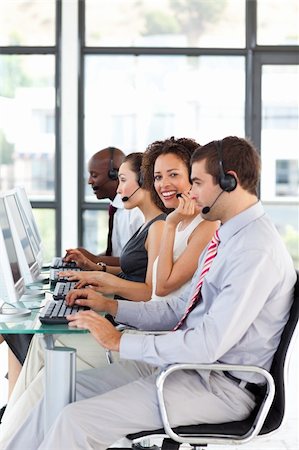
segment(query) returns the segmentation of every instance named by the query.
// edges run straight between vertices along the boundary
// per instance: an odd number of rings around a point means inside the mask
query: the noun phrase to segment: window
[[[133,5],[130,0],[85,0],[80,31],[82,46],[82,106],[79,119],[81,127],[79,147],[84,149],[84,157],[79,160],[86,168],[88,159],[99,149],[112,145],[129,152],[144,150],[150,142],[174,135],[192,137],[202,143],[229,135],[248,136],[261,151],[262,163],[261,198],[286,242],[291,243],[290,235],[298,237],[298,112],[299,106],[298,41],[298,0],[262,0],[217,0],[213,1],[199,0],[140,0]],[[94,208],[104,209],[104,204],[91,198],[85,171],[82,189],[85,193],[81,201],[82,221],[82,242],[87,243],[88,236],[98,234],[99,221],[94,217]],[[299,254],[292,249],[294,259],[299,266]],[[280,216],[278,211],[283,211],[285,215]]]
[[[276,195],[285,196],[283,195],[290,196],[299,196],[299,165],[298,160],[276,160]]]
[[[111,47],[133,46],[144,47],[245,47],[245,1],[233,0],[215,0],[211,1],[203,0],[142,0],[133,3],[129,0],[86,0],[86,46]]]
[[[78,227],[78,243],[93,252],[104,250],[107,230],[107,202],[97,201],[87,184],[87,161],[97,151],[110,145],[123,149],[126,153],[143,150],[154,140],[172,136],[190,136],[202,143],[229,135],[248,136],[261,152],[262,170],[260,197],[292,253],[295,263],[299,268],[298,231],[299,65],[299,0],[116,0],[1,0],[0,8],[0,189],[5,191],[17,183],[25,185],[43,230],[48,255],[61,254],[66,247],[72,223],[72,241]],[[72,220],[61,224],[61,199],[72,216]],[[60,128],[60,112],[65,120]],[[71,166],[71,176],[66,176]]]
[[[298,0],[284,0],[283,2],[280,0],[259,0],[257,3],[257,39],[259,45],[299,45],[299,5]]]
[[[16,185],[23,185],[34,207],[40,208],[36,211],[40,223],[45,255],[52,256],[58,251],[60,233],[56,234],[54,230],[59,227],[60,210],[56,208],[57,195],[55,182],[59,182],[56,175],[57,154],[59,153],[57,135],[59,124],[57,99],[57,58],[56,35],[59,13],[59,2],[52,0],[43,1],[35,0],[25,1],[21,0],[17,1],[1,0],[0,5],[0,44],[1,48],[0,65],[0,190],[4,191],[12,188]]]

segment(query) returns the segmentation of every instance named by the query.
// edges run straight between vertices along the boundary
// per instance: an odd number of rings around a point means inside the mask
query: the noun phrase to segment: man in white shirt
[[[130,210],[125,209],[120,197],[117,193],[118,181],[118,170],[125,156],[121,150],[114,147],[109,147],[94,154],[88,162],[89,177],[88,182],[96,196],[99,200],[108,198],[111,202],[110,209],[112,204],[113,208],[113,219],[109,218],[109,229],[106,252],[100,255],[96,255],[81,247],[77,249],[71,249],[67,250],[66,260],[72,260],[77,261],[78,265],[83,261],[82,255],[86,256],[87,258],[96,263],[102,263],[115,266],[119,266],[119,257],[122,249],[127,242],[131,237],[144,222],[144,218],[140,210],[137,208]]]
[[[97,311],[106,311],[113,315],[117,322],[126,323],[143,330],[170,330],[162,335],[121,333],[106,320],[94,311],[85,311],[69,318],[70,325],[88,329],[100,345],[110,350],[119,351],[120,361],[104,368],[83,371],[77,374],[77,401],[65,407],[45,436],[42,431],[43,417],[43,401],[36,407],[17,431],[4,450],[19,450],[26,448],[43,450],[71,448],[97,449],[103,450],[129,433],[162,428],[155,385],[156,377],[163,368],[172,363],[213,363],[217,362],[254,365],[269,369],[289,315],[296,275],[292,261],[277,231],[265,213],[256,193],[260,169],[259,155],[248,141],[236,137],[227,137],[220,142],[214,141],[196,150],[193,156],[191,177],[193,184],[191,193],[206,220],[221,220],[216,242],[212,241],[200,257],[198,268],[190,284],[179,297],[153,302],[131,302],[106,299],[91,289],[78,289],[69,294],[67,302],[90,306]],[[179,371],[172,374],[165,385],[165,403],[172,406],[169,412],[171,426],[205,423],[218,423],[245,419],[255,407],[255,393],[248,387],[265,383],[261,376],[234,372],[228,377],[223,373],[212,371]]]

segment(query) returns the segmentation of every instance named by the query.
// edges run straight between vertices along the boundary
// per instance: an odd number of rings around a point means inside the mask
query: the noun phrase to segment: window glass
[[[0,46],[28,45],[51,46],[55,44],[55,0],[0,0]]]
[[[245,47],[245,0],[114,0],[86,0],[86,46],[127,46],[160,47]]]
[[[55,249],[55,242],[56,238],[55,229],[56,229],[55,224],[55,209],[41,209],[33,208],[33,212],[37,225],[39,231],[41,236],[43,251],[43,260],[46,262],[51,261],[56,252]]]
[[[10,189],[16,184],[23,184],[30,198],[52,200],[54,196],[55,118],[55,55],[0,55],[0,176],[0,190]]]
[[[108,213],[106,209],[104,210],[85,210],[83,214],[83,247],[92,253],[97,254],[101,253],[106,251],[107,244],[108,228]]]
[[[299,143],[299,66],[293,65],[266,65],[262,67],[262,128],[261,139],[263,176],[261,182],[261,195],[263,200],[274,200],[278,201],[298,200],[299,192],[299,152],[298,154]]]
[[[257,0],[257,43],[260,45],[299,45],[299,4],[298,0]]]
[[[229,135],[244,135],[245,73],[243,57],[220,57],[150,56],[93,56],[85,57],[85,172],[87,177],[87,161],[95,152],[110,145],[122,149],[126,154],[135,151],[143,151],[151,142],[172,136],[181,137],[192,137],[203,143]],[[91,193],[85,178],[86,196]]]
[[[295,267],[299,270],[299,244],[298,246],[299,238],[299,219],[298,204],[277,204],[269,202],[263,202],[264,209],[270,216],[273,222],[281,235],[288,250],[293,259]]]
[[[284,240],[296,266],[299,267],[298,247],[299,237],[299,156],[298,150],[299,146],[299,66],[266,65],[262,67],[262,117],[261,150],[262,164],[261,191],[261,198],[268,211]]]

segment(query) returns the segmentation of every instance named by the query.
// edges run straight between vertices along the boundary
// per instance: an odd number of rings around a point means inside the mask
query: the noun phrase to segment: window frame
[[[62,6],[60,0],[55,0],[55,45],[51,46],[27,46],[23,45],[9,46],[0,46],[0,54],[5,55],[53,55],[55,59],[54,67],[55,67],[54,81],[55,97],[55,107],[54,111],[55,123],[55,164],[54,168],[55,172],[54,185],[54,200],[50,201],[41,201],[31,200],[32,207],[40,209],[53,209],[55,213],[55,224],[56,230],[61,230],[61,175],[62,171],[61,166],[61,107],[60,103],[61,91],[61,54],[60,50],[61,44],[61,16]],[[55,233],[55,248],[56,254],[60,254],[61,248],[61,233]]]
[[[267,64],[288,64],[299,64],[298,46],[274,45],[257,45],[257,4],[257,0],[245,0],[245,48],[205,48],[195,47],[189,48],[175,47],[171,48],[161,47],[101,47],[85,45],[85,0],[81,0],[79,4],[79,31],[80,53],[80,74],[78,83],[79,89],[78,124],[78,146],[83,149],[78,155],[78,167],[84,167],[85,162],[84,155],[84,84],[85,57],[91,55],[132,55],[136,56],[153,55],[216,56],[245,56],[245,134],[259,150],[261,147],[261,127],[262,123],[261,110],[261,87],[262,65]],[[85,187],[82,172],[78,177],[78,241],[82,246],[84,229],[83,214],[84,210],[107,209],[107,203],[101,202],[86,202],[84,196]]]

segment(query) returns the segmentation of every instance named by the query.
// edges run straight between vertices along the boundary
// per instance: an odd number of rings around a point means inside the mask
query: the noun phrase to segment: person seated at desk
[[[125,158],[125,154],[119,149],[114,147],[109,147],[99,151],[92,156],[88,163],[88,167],[89,175],[88,182],[98,200],[107,199],[111,201],[109,208],[109,228],[107,238],[107,246],[106,251],[102,254],[96,255],[81,247],[74,249],[67,249],[65,259],[67,261],[75,261],[80,268],[85,269],[92,270],[95,264],[101,262],[111,266],[119,266],[119,257],[124,246],[131,237],[144,222],[143,214],[139,208],[126,209],[119,194],[117,194],[119,168]]]
[[[183,290],[195,271],[200,254],[211,238],[219,223],[202,220],[194,201],[186,193],[183,198],[179,198],[175,195],[165,197],[165,192],[188,193],[191,187],[190,180],[190,160],[194,150],[199,146],[195,140],[183,138],[179,139],[170,138],[163,141],[156,141],[146,149],[143,158],[144,185],[148,186],[157,202],[161,201],[170,209],[177,209],[168,215],[163,232],[159,255],[159,265],[163,264],[163,269],[158,269],[157,258],[154,263],[153,272],[153,290],[152,299],[162,299],[155,292],[156,278],[160,289],[167,295],[177,295]],[[16,417],[20,422],[42,394],[42,381],[44,361],[44,353],[41,340],[35,337],[32,344],[18,383],[14,391],[4,418],[4,423],[6,434],[12,433]],[[58,338],[55,345],[65,345],[77,348],[77,366],[78,370],[99,366],[107,364],[106,356],[102,349],[89,334],[78,338],[74,336]],[[154,179],[157,175],[159,179],[154,186]],[[113,360],[117,359],[117,355],[113,353]]]
[[[89,271],[75,272],[70,270],[63,272],[63,276],[72,281],[79,280],[78,285],[85,284],[92,284],[95,279],[97,284],[100,282],[102,292],[135,301],[150,300],[152,291],[152,267],[154,261],[158,255],[166,213],[163,212],[164,206],[154,199],[149,189],[143,186],[143,177],[141,168],[143,153],[132,153],[126,156],[119,170],[119,185],[117,191],[120,194],[126,209],[139,208],[143,213],[145,220],[144,226],[140,227],[126,244],[122,250],[120,257],[120,267],[108,266],[102,262],[94,267],[95,271]]]
[[[117,321],[147,330],[170,330],[162,335],[120,333],[110,322],[93,311],[81,312],[70,318],[70,326],[88,329],[103,348],[120,352],[120,361],[109,366],[77,373],[77,401],[64,407],[45,437],[43,433],[43,400],[38,404],[17,431],[3,450],[36,449],[95,448],[103,450],[129,433],[162,428],[162,422],[157,402],[155,380],[162,368],[172,363],[213,363],[217,362],[254,365],[269,369],[284,326],[288,318],[296,276],[292,261],[275,227],[265,213],[256,193],[260,168],[259,154],[247,140],[228,136],[221,141],[214,141],[196,150],[193,156],[191,178],[193,183],[191,193],[207,220],[221,220],[221,226],[200,259],[198,267],[190,285],[179,297],[153,302],[134,302],[103,299],[91,288],[71,292],[72,301],[91,306],[98,311],[108,311]],[[218,372],[180,371],[169,376],[165,389],[165,403],[173,405],[169,425],[174,426],[196,423],[218,423],[245,419],[255,407],[255,396],[245,386]],[[264,382],[263,377],[257,374],[244,374],[242,381],[260,384]]]
[[[112,278],[114,286],[121,286],[119,291],[120,295],[135,295],[140,299],[145,300],[151,298],[152,280],[152,265],[158,254],[166,214],[160,207],[165,209],[161,203],[152,198],[151,192],[142,186],[141,173],[141,168],[143,153],[132,153],[126,157],[121,165],[119,174],[120,184],[118,191],[122,198],[127,197],[128,201],[124,201],[126,209],[138,208],[142,211],[145,221],[144,225],[139,228],[123,248],[120,259],[123,270],[116,266],[95,266],[100,269],[104,267],[113,273],[104,273]],[[92,361],[94,365],[99,353],[94,351],[94,346],[90,344],[90,336],[77,336],[63,335],[59,337],[58,344],[65,346],[72,345],[81,349],[80,355],[83,366]],[[35,374],[39,373],[44,361],[42,348],[34,352],[31,361],[32,365],[31,369]],[[28,383],[25,367],[15,391],[12,396],[12,402],[19,396],[18,392],[24,392]],[[4,423],[9,410],[10,405],[2,418]],[[99,363],[103,364],[103,351]],[[65,277],[68,272],[63,272]]]
[[[163,141],[156,141],[148,146],[144,154],[143,161],[144,184],[153,190],[153,196],[158,196],[167,208],[175,210],[168,214],[163,231],[159,255],[154,263],[153,276],[153,291],[151,300],[166,299],[181,293],[191,279],[197,267],[198,259],[205,247],[212,237],[215,231],[219,226],[219,222],[210,222],[203,219],[200,214],[200,210],[190,195],[191,184],[190,179],[190,173],[191,169],[190,162],[193,152],[199,145],[194,148],[195,142],[190,139],[172,137]]]
[[[125,156],[121,150],[114,147],[109,147],[99,151],[92,156],[88,163],[89,176],[88,183],[99,200],[108,198],[112,202],[109,208],[109,229],[107,237],[107,247],[106,252],[102,255],[95,255],[83,248],[67,250],[66,261],[76,261],[81,268],[89,268],[96,263],[100,263],[119,266],[119,256],[123,247],[131,237],[140,227],[144,222],[144,218],[139,208],[125,209],[122,202],[119,194],[117,194],[118,178],[118,170]],[[33,335],[12,335],[0,336],[0,344],[5,340],[9,348],[8,357],[8,397],[9,399],[18,378],[29,347]],[[0,422],[5,408],[0,408]]]

